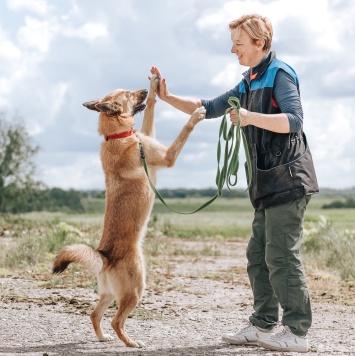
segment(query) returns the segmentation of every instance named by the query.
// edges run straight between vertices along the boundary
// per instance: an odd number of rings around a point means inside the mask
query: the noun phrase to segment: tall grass
[[[304,241],[302,248],[305,258],[305,263],[314,268],[322,270],[327,269],[340,275],[340,277],[345,279],[350,278],[355,279],[355,232],[347,229],[343,230],[338,230],[334,229],[333,225],[329,222],[325,216],[321,215],[317,222],[308,222],[305,227]]]
[[[13,243],[3,246],[0,250],[0,268],[11,269],[22,269],[30,266],[34,266],[52,260],[55,254],[65,245],[80,242],[89,243],[93,241],[84,240],[81,231],[75,227],[64,222],[59,222],[59,223],[45,227],[41,229],[28,227],[26,230],[23,230],[21,236],[17,236]],[[11,226],[15,226],[13,221],[11,221]]]

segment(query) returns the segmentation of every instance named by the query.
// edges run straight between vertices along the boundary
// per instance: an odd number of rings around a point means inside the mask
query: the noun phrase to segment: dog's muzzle
[[[133,108],[133,112],[132,114],[134,115],[142,111],[146,108],[146,104],[142,103],[143,104],[138,104]]]
[[[140,99],[138,103],[134,106],[133,110],[132,115],[134,115],[142,111],[146,108],[146,104],[144,102],[148,94],[148,91],[143,89],[140,95]]]

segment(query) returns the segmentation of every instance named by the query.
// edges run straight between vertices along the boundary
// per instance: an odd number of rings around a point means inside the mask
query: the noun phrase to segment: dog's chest
[[[138,144],[137,142],[126,144],[122,142],[112,142],[116,145],[109,145],[111,142],[103,143],[101,150],[101,157],[102,165],[106,178],[106,182],[113,180],[117,183],[125,181],[140,180],[145,180],[145,173],[142,164]]]

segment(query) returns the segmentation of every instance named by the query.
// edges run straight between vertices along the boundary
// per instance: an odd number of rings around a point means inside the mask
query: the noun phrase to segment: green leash
[[[170,210],[179,214],[193,214],[203,209],[209,205],[220,196],[222,196],[222,188],[226,182],[228,190],[234,194],[238,194],[238,192],[230,189],[237,184],[237,174],[239,167],[239,153],[241,140],[242,140],[246,157],[249,176],[252,177],[252,168],[250,156],[245,135],[241,128],[240,105],[239,99],[236,97],[230,97],[227,102],[230,106],[225,112],[220,126],[217,150],[217,171],[216,178],[217,192],[215,196],[195,210],[191,212],[180,212],[175,210],[168,206],[161,195],[152,182],[149,176],[147,164],[145,157],[143,145],[141,141],[139,140],[140,153],[143,165],[145,171],[152,189],[160,201]],[[238,122],[236,126],[232,124],[228,131],[226,115],[233,109],[238,113]],[[223,166],[220,170],[221,149],[221,136],[225,140],[224,155],[224,161]],[[250,187],[251,179],[249,179],[248,186],[246,190]],[[231,179],[233,175],[235,179]]]

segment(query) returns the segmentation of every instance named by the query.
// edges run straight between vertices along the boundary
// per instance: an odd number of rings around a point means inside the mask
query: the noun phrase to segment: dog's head
[[[106,132],[117,129],[117,124],[121,128],[131,128],[135,123],[133,116],[138,113],[144,110],[146,106],[144,102],[147,96],[148,91],[145,89],[134,91],[130,91],[121,89],[117,89],[101,99],[83,103],[84,106],[91,110],[94,110],[100,112],[100,119],[99,130],[100,134],[112,134],[112,132]]]

